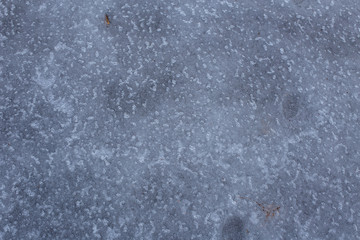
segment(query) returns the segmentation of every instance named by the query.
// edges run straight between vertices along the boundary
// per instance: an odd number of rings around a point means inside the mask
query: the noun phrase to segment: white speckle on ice
[[[252,224],[256,225],[260,222],[259,221],[257,214],[254,212],[252,212],[250,217],[249,219],[252,223]]]
[[[66,50],[64,49],[69,49],[69,47],[65,44],[62,42],[58,42],[58,44],[54,47],[55,51]]]
[[[30,51],[27,49],[23,49],[23,50],[15,53],[15,55],[23,55],[28,53]]]
[[[162,39],[162,43],[161,43],[160,47],[167,46],[168,44],[168,42],[167,42],[165,37],[160,38]]]
[[[47,7],[45,3],[44,3],[40,5],[39,10],[39,11],[43,11],[47,9]]]

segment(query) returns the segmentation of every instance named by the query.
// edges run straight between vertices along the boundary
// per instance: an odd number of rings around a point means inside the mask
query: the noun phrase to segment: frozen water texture
[[[357,0],[334,1],[286,0],[227,0],[157,1],[135,0],[47,1],[7,0],[0,3],[0,239],[287,239],[360,239],[360,127],[360,8]],[[109,16],[110,24],[105,24],[105,13]]]

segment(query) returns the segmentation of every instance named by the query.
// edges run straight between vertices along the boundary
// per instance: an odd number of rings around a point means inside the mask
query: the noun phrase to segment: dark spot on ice
[[[237,216],[234,216],[227,218],[222,228],[221,237],[222,240],[240,240],[244,238],[244,225],[242,220]]]
[[[290,119],[294,117],[295,117],[298,112],[299,108],[299,96],[295,94],[289,94],[285,96],[283,101],[282,104],[282,108],[283,114],[286,119]]]

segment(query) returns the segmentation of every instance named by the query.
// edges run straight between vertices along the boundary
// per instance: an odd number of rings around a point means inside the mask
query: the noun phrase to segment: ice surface
[[[360,239],[360,103],[360,8],[357,0],[334,1],[286,0],[221,0],[147,1],[143,0],[39,1],[0,1],[0,239],[293,239]],[[110,24],[105,24],[105,13],[109,16]]]

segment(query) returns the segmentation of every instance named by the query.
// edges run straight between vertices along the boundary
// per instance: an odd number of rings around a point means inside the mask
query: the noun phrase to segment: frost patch
[[[54,84],[56,80],[54,76],[48,72],[48,67],[46,67],[43,69],[42,70],[38,67],[36,67],[36,76],[34,79],[35,82],[39,84],[42,88],[46,88],[45,89],[50,87]]]
[[[55,83],[56,79],[54,75],[54,69],[49,69],[48,65],[49,66],[52,66],[54,63],[54,54],[52,53],[51,52],[47,62],[48,63],[44,66],[46,67],[36,67],[36,76],[34,77],[34,81],[40,85],[41,87],[45,88],[45,89],[50,87]]]
[[[100,159],[105,162],[106,165],[109,165],[109,162],[106,160],[110,159],[113,154],[114,153],[110,150],[102,147],[102,148],[99,149],[95,149],[92,153],[93,156]]]

